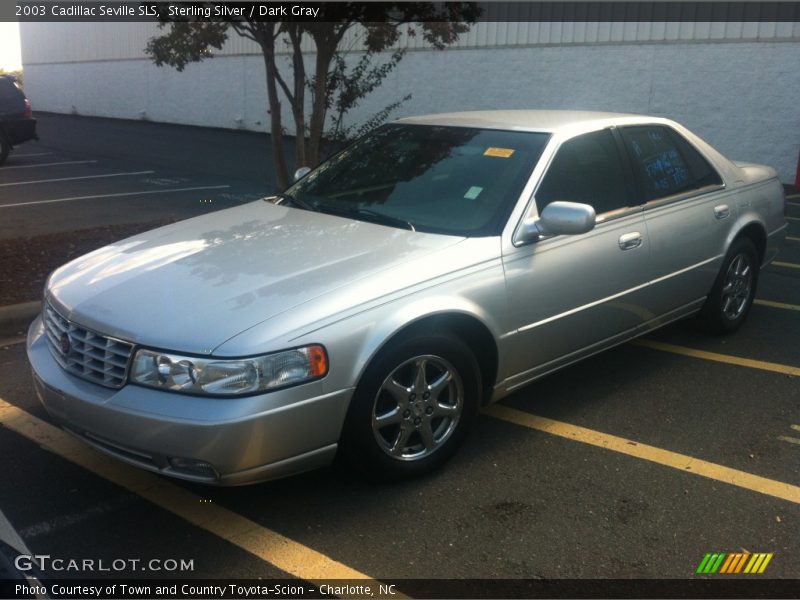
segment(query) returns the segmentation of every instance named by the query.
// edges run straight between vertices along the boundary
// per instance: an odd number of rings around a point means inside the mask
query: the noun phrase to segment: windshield
[[[392,124],[382,127],[362,138],[326,162],[286,191],[299,205],[326,212],[421,231],[472,237],[498,235],[507,219],[548,139],[548,134],[459,127]]]

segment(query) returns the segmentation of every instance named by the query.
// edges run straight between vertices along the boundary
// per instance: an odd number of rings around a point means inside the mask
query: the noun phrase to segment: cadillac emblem
[[[68,355],[71,349],[71,341],[69,335],[65,331],[60,338],[60,349],[63,355]]]

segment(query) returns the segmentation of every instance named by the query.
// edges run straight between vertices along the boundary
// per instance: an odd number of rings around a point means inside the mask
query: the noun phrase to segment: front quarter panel
[[[366,368],[378,352],[390,343],[393,338],[409,327],[425,322],[427,327],[432,324],[429,320],[456,314],[467,316],[481,322],[490,332],[495,340],[502,342],[502,331],[493,314],[506,300],[496,296],[497,286],[492,286],[488,281],[493,277],[502,279],[502,271],[499,265],[493,269],[494,275],[488,274],[483,296],[471,298],[444,293],[439,295],[423,295],[410,301],[371,310],[355,318],[345,320],[327,328],[323,333],[328,345],[331,368],[330,374],[324,381],[326,391],[356,386]],[[498,287],[502,289],[501,279]]]
[[[326,346],[331,369],[322,382],[326,392],[355,387],[362,373],[377,352],[402,330],[424,319],[451,314],[466,315],[482,323],[496,340],[502,340],[509,324],[504,321],[507,313],[506,289],[501,259],[499,238],[474,238],[452,250],[453,254],[435,256],[436,260],[448,260],[434,268],[439,274],[431,276],[430,266],[410,265],[385,273],[355,289],[345,290],[349,298],[356,300],[343,311],[341,298],[332,297],[316,299],[314,306],[298,307],[298,314],[286,319],[269,320],[218,348],[218,354],[253,354],[258,352],[317,343]],[[293,326],[298,322],[300,311],[309,317],[302,326]],[[402,288],[393,290],[388,281],[404,281]],[[327,314],[321,309],[326,306],[330,308]]]

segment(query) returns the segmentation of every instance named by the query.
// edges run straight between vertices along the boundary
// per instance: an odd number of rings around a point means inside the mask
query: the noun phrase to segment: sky
[[[0,22],[0,69],[11,70],[15,70],[21,68],[21,63],[19,33],[19,27],[17,22]]]

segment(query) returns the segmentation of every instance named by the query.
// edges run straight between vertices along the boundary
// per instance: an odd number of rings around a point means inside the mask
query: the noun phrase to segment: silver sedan
[[[225,485],[252,483],[327,465],[338,453],[371,476],[396,478],[431,471],[450,457],[464,439],[478,409],[553,371],[678,319],[698,314],[709,331],[728,334],[741,325],[753,301],[760,268],[774,259],[785,230],[783,189],[772,168],[730,161],[680,125],[666,119],[616,114],[558,111],[499,111],[447,114],[405,119],[383,126],[299,178],[284,194],[157,229],[92,252],[54,271],[46,286],[43,313],[30,327],[27,346],[37,392],[53,419],[89,444],[126,462],[182,479]]]

